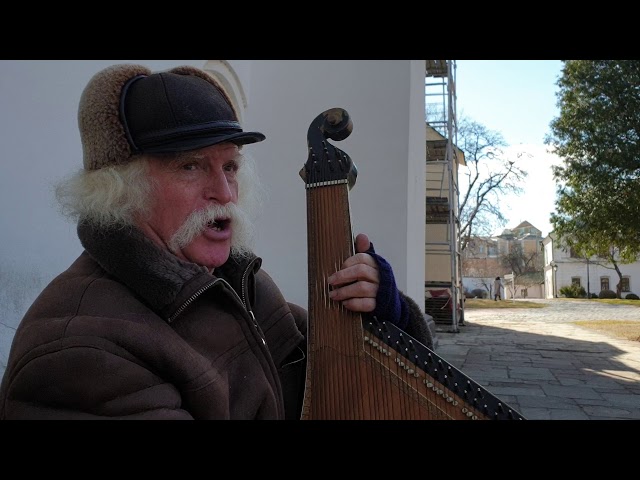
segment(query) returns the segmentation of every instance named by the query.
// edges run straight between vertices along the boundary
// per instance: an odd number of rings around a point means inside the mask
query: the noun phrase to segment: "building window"
[[[630,278],[628,277],[623,277],[621,280],[621,291],[624,292],[630,292]]]
[[[600,280],[600,287],[601,291],[604,290],[608,290],[610,289],[609,284],[609,277],[601,277]]]
[[[581,286],[581,277],[572,277],[571,279],[572,285],[575,285],[579,287]]]

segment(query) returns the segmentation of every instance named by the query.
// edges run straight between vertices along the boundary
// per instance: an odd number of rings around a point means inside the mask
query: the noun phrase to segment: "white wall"
[[[463,288],[471,293],[472,290],[479,289],[486,291],[487,295],[487,298],[490,298],[492,294],[493,284],[495,277],[462,277]]]
[[[556,273],[558,296],[560,296],[560,287],[571,285],[572,281],[572,277],[580,277],[581,285],[592,293],[598,293],[601,291],[600,284],[601,277],[609,277],[609,288],[615,292],[619,277],[616,271],[613,269],[591,263],[589,265],[587,278],[587,267],[586,262],[568,261],[564,262],[558,262],[558,268]],[[623,276],[629,276],[630,292],[622,292],[622,299],[629,293],[634,293],[640,296],[640,262],[634,262],[636,263],[618,266]]]
[[[264,268],[275,277],[288,299],[306,307],[306,216],[304,184],[297,174],[307,158],[306,135],[309,124],[318,114],[331,107],[343,107],[351,114],[355,128],[348,139],[334,144],[351,156],[360,174],[350,196],[354,231],[368,233],[378,250],[393,265],[399,287],[422,304],[424,284],[424,61],[228,61],[242,83],[247,99],[244,129],[261,131],[268,137],[264,142],[245,147],[245,151],[255,157],[269,194],[265,207],[265,217],[259,222],[260,236],[256,253],[264,257]],[[81,149],[76,116],[80,94],[92,74],[113,63],[141,63],[156,71],[184,64],[205,67],[205,60],[132,60],[0,61],[0,143],[2,147],[0,188],[0,375],[5,366],[11,337],[26,308],[49,280],[66,268],[82,250],[74,226],[58,215],[51,190],[52,183],[82,166]]]
[[[306,137],[309,125],[318,114],[332,107],[342,107],[348,111],[353,121],[353,132],[347,139],[333,144],[348,153],[358,168],[357,180],[351,192],[351,208],[354,233],[362,232],[369,235],[377,249],[393,266],[399,287],[421,303],[424,286],[424,167],[425,149],[424,126],[424,62],[395,61],[256,61],[252,63],[246,128],[258,128],[268,139],[253,148],[263,178],[270,190],[269,207],[279,209],[276,215],[266,215],[260,225],[262,241],[258,253],[265,258],[263,265],[274,277],[293,301],[306,305],[306,209],[304,184],[298,173],[307,159]]]
[[[552,298],[555,292],[560,297],[560,288],[572,285],[572,277],[579,277],[583,287],[591,293],[600,293],[601,277],[609,277],[609,288],[615,292],[619,277],[610,264],[599,262],[594,263],[595,257],[587,263],[586,259],[572,258],[569,252],[558,247],[558,241],[548,235],[544,240],[545,262],[548,266],[552,260],[558,267],[554,274],[550,266],[545,267],[545,284],[547,289],[546,294],[547,298]],[[630,264],[622,264],[618,265],[623,277],[629,277],[630,292],[622,292],[622,299],[629,293],[640,295],[640,260]],[[552,285],[555,279],[556,285]]]
[[[513,288],[510,281],[505,281],[504,290],[504,299],[509,299],[513,298],[520,299],[525,298],[529,299],[536,298],[544,298],[544,288],[541,284],[522,286],[524,285],[516,285]]]

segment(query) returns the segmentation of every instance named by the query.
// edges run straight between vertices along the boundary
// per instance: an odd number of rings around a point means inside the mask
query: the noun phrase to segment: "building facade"
[[[503,279],[504,289],[503,298],[542,298],[544,294],[543,281],[543,256],[541,250],[542,232],[527,221],[523,221],[515,227],[503,230],[500,235],[489,237],[471,237],[462,255],[462,271],[464,288],[468,296],[474,289],[486,290],[488,296],[493,296],[493,280],[497,275]]]
[[[602,290],[611,290],[615,292],[620,281],[622,289],[621,294],[622,298],[631,293],[640,295],[640,260],[630,264],[617,264],[622,274],[621,280],[613,265],[598,257],[585,258],[575,255],[573,251],[562,246],[556,235],[552,231],[542,242],[544,254],[544,298],[557,298],[562,296],[560,290],[565,286],[576,285],[584,288],[586,293],[599,295]]]

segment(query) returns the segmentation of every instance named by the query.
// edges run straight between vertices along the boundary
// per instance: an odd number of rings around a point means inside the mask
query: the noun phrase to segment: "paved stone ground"
[[[621,340],[571,323],[580,320],[625,320],[640,321],[640,307],[602,304],[585,300],[552,299],[548,300],[529,300],[547,304],[545,308],[523,309],[465,309],[465,325],[459,327],[459,333],[452,333],[449,325],[437,324],[438,341],[436,353],[518,411],[528,420],[605,420],[640,419],[640,342]]]

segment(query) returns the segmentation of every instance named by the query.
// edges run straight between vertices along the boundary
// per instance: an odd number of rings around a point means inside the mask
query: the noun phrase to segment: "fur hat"
[[[211,75],[202,70],[189,66],[177,67],[164,72],[152,73],[146,66],[130,64],[121,64],[108,67],[94,75],[85,88],[79,101],[78,122],[83,150],[83,162],[85,170],[95,170],[106,166],[126,164],[133,155],[145,153],[174,153],[197,149],[228,141],[241,145],[262,141],[266,137],[258,132],[243,132],[238,120],[238,116],[227,94]]]

